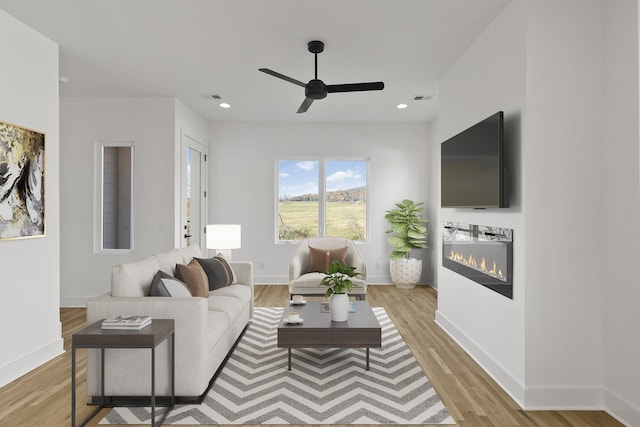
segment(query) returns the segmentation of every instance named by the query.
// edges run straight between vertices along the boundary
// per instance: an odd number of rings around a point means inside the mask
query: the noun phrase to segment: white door
[[[206,253],[205,229],[206,225],[206,159],[207,153],[206,146],[195,140],[187,135],[183,135],[181,150],[182,154],[181,205],[181,221],[180,225],[181,247],[192,245],[200,245],[202,253]]]

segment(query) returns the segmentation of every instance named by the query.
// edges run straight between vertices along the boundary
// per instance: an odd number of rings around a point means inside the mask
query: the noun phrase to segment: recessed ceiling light
[[[397,107],[399,109],[403,109],[407,108],[407,104],[401,103],[402,104],[398,104]]]
[[[231,105],[225,102],[219,104],[220,107],[223,108],[227,109],[231,107]]]

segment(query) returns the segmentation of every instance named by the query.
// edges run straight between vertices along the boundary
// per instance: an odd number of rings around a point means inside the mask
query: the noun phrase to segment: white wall
[[[513,251],[513,299],[509,299],[450,270],[442,267],[441,229],[438,229],[438,308],[435,320],[455,339],[520,403],[524,401],[525,367],[524,306],[525,302],[525,241],[524,216],[522,173],[524,168],[520,153],[522,143],[520,130],[525,100],[526,38],[526,26],[524,4],[518,0],[511,3],[479,37],[442,78],[440,86],[440,112],[438,120],[438,137],[434,144],[434,155],[440,156],[440,143],[463,130],[496,112],[502,110],[505,116],[505,163],[510,168],[511,188],[510,208],[478,210],[466,209],[440,209],[438,220],[513,228],[514,232]],[[440,182],[439,164],[432,178]],[[440,205],[439,194],[434,204]]]
[[[0,387],[32,369],[63,352],[59,311],[60,280],[59,253],[60,238],[59,165],[58,50],[57,45],[0,10],[0,49],[3,59],[0,68],[0,121],[6,122],[45,133],[45,236],[29,239],[0,241],[0,344]]]
[[[604,358],[605,400],[606,407],[629,425],[640,425],[640,343],[638,337],[640,321],[638,306],[640,299],[640,288],[636,269],[637,257],[640,252],[640,228],[635,226],[640,216],[640,172],[638,83],[639,77],[638,56],[638,2],[634,0],[618,0],[608,3],[605,12],[605,61],[604,136],[601,152],[604,164],[602,176],[605,187],[601,200],[605,213],[603,227],[604,233],[603,266],[608,266],[600,284],[605,291],[604,316]]]
[[[429,199],[426,205],[426,214],[430,221],[430,233],[428,236],[427,243],[431,249],[428,253],[430,269],[429,276],[424,280],[437,290],[439,265],[441,263],[439,253],[442,250],[437,248],[441,244],[439,227],[440,221],[439,215],[440,209],[440,143],[438,139],[439,129],[439,121],[436,116],[429,124],[429,142],[428,147],[429,165]]]
[[[177,186],[176,156],[180,133],[176,128],[198,128],[190,131],[206,139],[207,128],[205,123],[190,117],[189,111],[173,98],[61,98],[61,198],[62,202],[61,239],[61,294],[63,306],[84,306],[88,298],[110,291],[111,267],[115,264],[132,261],[173,248],[175,232],[178,228],[179,216],[175,216],[178,197],[175,193]],[[97,141],[133,141],[135,153],[134,176],[134,254],[102,254],[93,252],[94,210],[94,146]]]
[[[525,409],[605,409],[630,425],[640,425],[640,365],[640,346],[637,337],[639,288],[636,284],[635,258],[639,252],[640,231],[634,226],[640,213],[640,171],[638,86],[638,4],[631,0],[599,1],[516,0],[511,2],[442,79],[440,90],[441,111],[438,122],[437,146],[450,135],[502,108],[507,118],[507,156],[514,167],[515,189],[510,209],[480,212],[440,209],[439,219],[514,227],[514,298],[512,302],[441,267],[437,270],[439,297],[437,320]]]
[[[210,184],[209,223],[238,223],[242,225],[242,248],[233,252],[233,259],[253,261],[256,283],[287,283],[288,267],[295,245],[274,244],[275,190],[275,163],[278,158],[369,157],[371,162],[370,191],[370,240],[359,247],[366,262],[369,283],[390,283],[388,255],[391,249],[386,241],[388,225],[384,219],[384,211],[393,207],[395,203],[405,198],[426,202],[429,197],[429,181],[428,124],[311,124],[283,123],[276,124],[250,123],[233,124],[213,123],[210,127],[210,145],[209,180]],[[411,254],[418,258],[426,258],[423,270],[423,279],[430,277],[427,251],[415,251]],[[376,263],[380,263],[380,269],[376,269]],[[264,269],[259,268],[264,262]]]
[[[603,191],[601,169],[603,78],[603,26],[602,15],[604,2],[597,0],[575,0],[560,2],[547,0],[527,3],[527,97],[523,144],[523,158],[525,162],[526,248],[526,370],[526,408],[601,408],[603,379],[603,306],[604,288],[602,284],[604,270],[600,268],[601,262],[602,210],[598,202]],[[581,12],[576,20],[576,10]]]

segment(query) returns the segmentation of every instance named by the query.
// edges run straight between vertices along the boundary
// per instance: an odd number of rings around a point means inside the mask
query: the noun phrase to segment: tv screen
[[[442,143],[441,148],[441,207],[470,208],[497,208],[508,207],[503,186],[502,146],[503,142],[503,112],[500,111],[476,124]]]

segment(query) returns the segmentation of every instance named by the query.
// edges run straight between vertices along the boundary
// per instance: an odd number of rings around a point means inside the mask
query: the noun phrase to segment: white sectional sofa
[[[87,325],[102,319],[120,315],[149,315],[153,318],[175,319],[175,393],[186,401],[200,396],[207,391],[210,381],[246,327],[253,313],[253,268],[251,262],[230,262],[237,283],[211,291],[209,297],[168,297],[148,296],[151,283],[156,273],[160,270],[173,276],[177,264],[187,264],[195,257],[202,258],[198,245],[148,257],[140,261],[113,266],[111,292],[89,300],[87,306]],[[137,349],[107,349],[105,359],[105,396],[117,397],[149,396],[150,392],[150,351]],[[169,363],[170,346],[168,340],[159,345],[156,351],[156,393],[160,396],[170,396]],[[100,362],[98,350],[87,350],[87,392],[89,396],[100,396]]]

